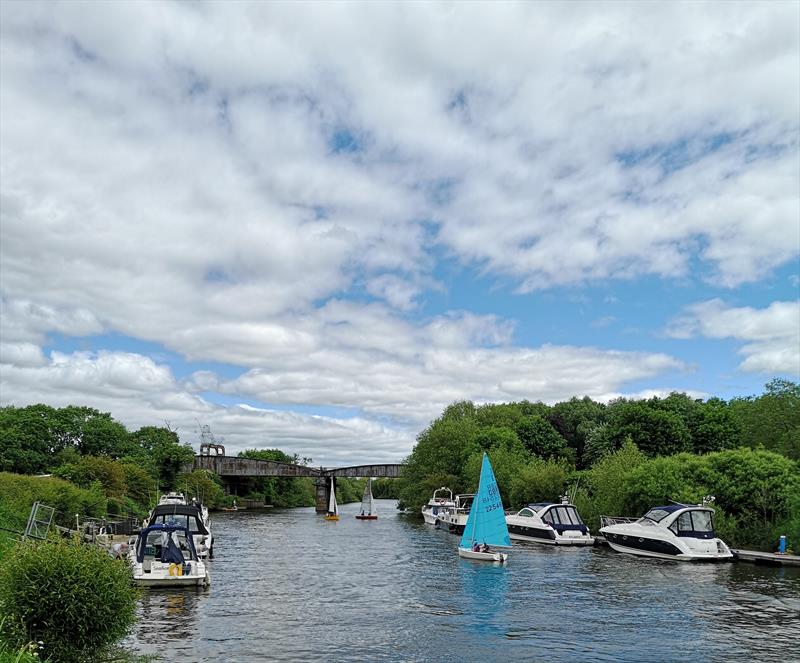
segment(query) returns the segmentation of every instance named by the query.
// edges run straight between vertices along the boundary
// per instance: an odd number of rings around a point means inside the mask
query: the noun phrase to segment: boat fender
[[[168,574],[170,577],[175,576],[179,577],[183,575],[183,568],[181,564],[171,563],[168,570]]]

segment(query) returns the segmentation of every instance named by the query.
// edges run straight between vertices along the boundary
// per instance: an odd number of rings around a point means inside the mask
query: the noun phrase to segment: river
[[[769,568],[740,563],[702,565],[631,557],[604,548],[558,549],[536,544],[514,544],[507,566],[461,560],[456,553],[458,538],[396,511],[393,501],[380,500],[378,521],[356,521],[357,504],[342,505],[340,522],[327,522],[310,508],[212,514],[216,543],[210,590],[151,590],[144,593],[138,612],[140,620],[125,645],[137,653],[156,654],[168,661],[306,661],[324,658],[333,661],[646,661],[797,661],[800,650],[800,571],[787,568]]]

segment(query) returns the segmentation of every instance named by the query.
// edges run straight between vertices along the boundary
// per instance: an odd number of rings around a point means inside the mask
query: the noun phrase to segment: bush
[[[83,516],[102,517],[106,515],[106,507],[107,501],[101,490],[88,490],[79,488],[64,480],[51,477],[34,477],[0,472],[0,507],[13,514],[15,519],[25,525],[33,502],[38,501],[56,509],[55,522],[68,527],[74,526],[76,514]]]
[[[519,509],[528,504],[543,501],[559,501],[565,490],[567,479],[567,469],[563,464],[553,460],[545,461],[536,459],[521,469],[517,475],[512,479],[510,505],[515,509]]]
[[[0,612],[5,616],[3,638],[8,645],[18,648],[32,642],[44,642],[44,654],[54,661],[75,661],[89,658],[96,660],[99,651],[125,635],[134,622],[137,593],[132,584],[131,571],[127,563],[114,560],[102,550],[70,541],[48,541],[37,543],[19,543],[12,555],[7,555],[0,566]]]

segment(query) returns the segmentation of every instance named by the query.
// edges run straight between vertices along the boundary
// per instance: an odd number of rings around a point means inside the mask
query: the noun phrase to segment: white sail
[[[331,514],[338,515],[338,506],[336,500],[334,478],[330,477],[330,483],[328,513]]]
[[[373,497],[371,489],[371,478],[369,478],[364,491],[361,504],[361,515],[375,515],[376,513],[373,502]]]

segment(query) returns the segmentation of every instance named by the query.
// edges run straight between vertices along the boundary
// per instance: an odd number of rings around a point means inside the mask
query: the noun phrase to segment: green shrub
[[[137,593],[132,584],[131,571],[127,563],[112,559],[101,549],[63,540],[34,543],[19,543],[12,555],[7,555],[0,565],[0,611],[5,617],[3,639],[13,647],[22,647],[31,641],[44,643],[44,654],[54,661],[74,661],[97,657],[99,651],[125,635],[134,622]]]
[[[78,488],[67,481],[52,477],[36,477],[0,472],[0,505],[22,522],[23,528],[28,516],[33,502],[38,501],[56,509],[55,522],[64,526],[74,526],[76,513],[81,517],[87,516],[102,517],[106,515],[106,507],[107,501],[98,483],[90,490]]]
[[[565,490],[568,471],[564,464],[553,460],[544,461],[537,459],[530,462],[513,477],[511,484],[511,498],[509,506],[518,509],[528,504],[543,501],[559,501]]]

